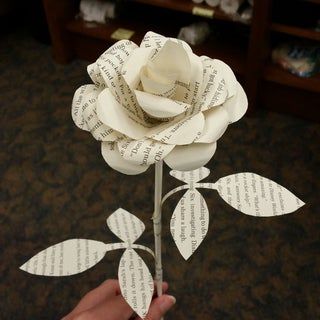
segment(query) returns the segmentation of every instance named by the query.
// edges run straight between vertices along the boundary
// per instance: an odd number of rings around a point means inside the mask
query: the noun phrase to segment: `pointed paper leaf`
[[[172,170],[170,171],[170,175],[181,181],[182,181],[188,184],[193,183],[195,183],[202,180],[208,176],[209,176],[210,172],[210,170],[209,169],[205,167],[201,167],[201,168],[191,171],[182,171]]]
[[[250,172],[245,172],[227,176],[220,179],[216,183],[218,192],[223,199],[230,205],[241,212],[245,214],[260,217],[268,217],[287,214],[296,210],[305,204],[288,190],[280,185],[271,180]]]
[[[85,239],[70,239],[49,247],[35,255],[19,268],[31,274],[47,276],[67,276],[80,273],[90,268],[98,263],[104,256],[107,250],[106,245],[102,242]]]
[[[177,205],[172,216],[170,224],[170,228],[172,236],[181,254],[186,261],[191,256],[201,243],[207,233],[209,222],[209,212],[205,200],[199,192],[195,190],[188,190],[181,199]]]
[[[138,239],[144,231],[145,227],[144,223],[138,218],[136,216],[121,208],[119,208],[113,213],[109,216],[107,220],[107,224],[111,231],[122,240],[128,243],[132,243]]]
[[[127,249],[123,254],[120,261],[118,272],[118,276],[121,292],[123,296],[126,301],[135,312],[143,319],[146,317],[152,299],[154,288],[154,284],[152,276],[148,268],[140,256],[132,249]]]

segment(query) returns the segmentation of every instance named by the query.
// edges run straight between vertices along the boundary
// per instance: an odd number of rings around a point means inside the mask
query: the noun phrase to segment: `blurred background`
[[[223,176],[237,172],[250,171],[272,179],[290,190],[307,204],[289,216],[266,219],[259,219],[239,214],[229,207],[212,191],[201,191],[207,201],[210,212],[210,228],[206,239],[188,263],[180,256],[171,238],[169,228],[170,217],[181,193],[172,198],[164,205],[163,250],[164,274],[178,303],[165,319],[320,319],[320,267],[320,217],[319,213],[320,119],[320,65],[319,0],[276,1],[162,0],[101,1],[93,0],[32,0],[28,1],[0,0],[0,87],[1,97],[0,164],[1,168],[0,217],[1,273],[0,294],[1,319],[59,319],[71,310],[80,297],[107,278],[116,278],[121,251],[110,253],[100,264],[84,273],[68,278],[48,278],[32,276],[19,270],[20,265],[44,248],[70,238],[85,238],[109,242],[116,240],[105,226],[105,218],[120,206],[142,218],[147,227],[140,243],[152,246],[153,168],[138,176],[125,176],[108,167],[100,154],[100,145],[86,133],[76,128],[71,119],[71,103],[74,92],[81,84],[90,83],[85,67],[117,40],[129,39],[139,44],[144,34],[149,30],[188,41],[197,55],[205,55],[223,60],[231,66],[249,96],[249,110],[245,118],[230,127],[225,135],[219,140],[217,152],[207,166],[213,173],[204,181],[213,182]],[[180,184],[165,169],[164,192]],[[153,268],[151,259],[146,256],[149,267]]]

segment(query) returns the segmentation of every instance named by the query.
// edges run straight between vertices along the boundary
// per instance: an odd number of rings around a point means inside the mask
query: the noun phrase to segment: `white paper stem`
[[[186,184],[175,188],[167,193],[163,198],[162,200],[162,204],[171,196],[175,193],[182,190],[189,189],[190,187],[190,185]]]
[[[158,161],[160,162],[155,163],[155,189],[154,208],[153,223],[154,227],[155,247],[155,267],[156,271],[155,278],[157,290],[157,295],[160,296],[162,295],[162,269],[161,246],[161,209],[162,187],[163,161]]]
[[[130,246],[134,249],[139,249],[147,251],[149,253],[154,257],[155,257],[155,255],[153,251],[147,247],[142,245],[137,244],[133,244]]]
[[[201,182],[199,183],[195,183],[194,186],[196,188],[200,188],[209,189],[216,190],[217,188],[217,187],[216,183],[205,183]]]

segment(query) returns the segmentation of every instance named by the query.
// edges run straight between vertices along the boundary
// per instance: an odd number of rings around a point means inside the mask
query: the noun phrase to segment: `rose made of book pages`
[[[90,131],[94,138],[102,142],[102,155],[111,168],[125,174],[138,174],[144,172],[151,164],[155,164],[154,210],[152,214],[154,234],[154,254],[150,248],[135,243],[144,230],[144,224],[139,218],[120,208],[107,219],[109,229],[123,241],[119,243],[107,244],[100,241],[89,239],[69,239],[49,247],[34,256],[21,266],[21,269],[33,274],[49,276],[67,276],[81,272],[97,264],[109,250],[125,249],[119,264],[118,275],[122,295],[135,312],[142,318],[146,318],[153,294],[153,278],[147,266],[135,250],[140,249],[147,251],[154,256],[157,297],[162,295],[162,260],[161,256],[162,204],[170,195],[182,189],[188,189],[179,202],[171,218],[170,229],[174,240],[183,257],[187,260],[198,247],[207,233],[209,220],[209,212],[204,199],[196,188],[215,188],[228,203],[245,213],[258,215],[260,211],[267,210],[267,215],[290,212],[299,207],[297,198],[286,192],[267,180],[261,179],[263,187],[261,205],[258,209],[256,201],[239,207],[238,200],[256,199],[256,191],[248,188],[252,180],[257,181],[256,176],[248,174],[241,174],[221,179],[215,184],[198,182],[209,175],[209,170],[203,167],[215,153],[217,141],[225,131],[229,124],[240,119],[247,110],[247,100],[246,95],[230,68],[220,60],[196,56],[185,42],[148,32],[139,47],[131,41],[126,40],[118,42],[101,55],[96,62],[88,66],[88,71],[93,83],[80,87],[75,93],[72,105],[72,117],[77,126],[83,130]],[[172,175],[187,184],[173,190],[162,199],[162,190],[163,160],[173,169]],[[272,191],[265,201],[265,184]],[[278,196],[274,205],[275,191]],[[284,200],[290,203],[284,207]],[[231,200],[230,190],[234,190]]]
[[[110,167],[125,174],[138,174],[146,171],[151,164],[164,160],[174,170],[193,170],[201,167],[209,161],[215,152],[217,143],[229,124],[240,119],[247,110],[247,99],[245,93],[228,65],[219,60],[195,55],[188,44],[180,40],[165,37],[149,31],[142,41],[140,47],[128,40],[123,40],[116,43],[101,55],[96,62],[88,66],[88,72],[94,84],[83,85],[75,93],[72,105],[72,116],[76,125],[83,130],[90,131],[94,138],[102,142],[102,156]]]
[[[221,61],[194,55],[187,43],[174,39],[169,39],[149,31],[139,47],[130,41],[119,41],[99,57],[96,62],[88,66],[88,72],[94,84],[82,86],[76,91],[72,106],[72,117],[78,127],[91,132],[96,139],[102,141],[102,154],[106,162],[113,168],[125,174],[138,174],[144,172],[151,164],[155,163],[154,208],[152,215],[154,234],[154,251],[144,245],[136,243],[146,227],[141,220],[129,212],[120,208],[112,213],[107,220],[108,227],[122,242],[106,243],[91,239],[68,239],[51,246],[35,255],[22,265],[21,269],[32,274],[48,276],[67,276],[82,272],[96,265],[109,251],[120,249],[124,251],[119,263],[118,276],[122,296],[141,319],[149,319],[148,312],[153,296],[155,279],[157,296],[161,296],[163,272],[161,250],[162,218],[162,204],[172,195],[181,190],[186,190],[173,211],[170,222],[170,231],[175,244],[185,261],[191,257],[205,238],[209,229],[209,209],[204,198],[198,189],[204,188],[214,190],[231,206],[242,213],[257,217],[270,217],[284,215],[299,209],[305,204],[290,191],[272,180],[251,172],[241,172],[223,177],[214,182],[202,182],[210,175],[210,170],[202,166],[210,160],[216,149],[216,142],[224,132],[229,124],[241,118],[247,109],[246,95],[229,67]],[[163,197],[162,191],[163,160],[173,169],[169,174],[185,184],[170,191]],[[136,250],[148,251],[154,258],[155,271],[153,276]]]

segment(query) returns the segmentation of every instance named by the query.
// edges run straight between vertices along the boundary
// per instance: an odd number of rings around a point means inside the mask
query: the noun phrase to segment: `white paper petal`
[[[181,254],[184,258],[186,260],[194,253],[203,240],[208,231],[209,219],[209,214],[206,202],[200,193],[195,189],[193,190],[188,190],[183,196],[177,205],[172,216],[170,224],[170,230],[173,238]]]
[[[189,171],[182,171],[172,170],[170,171],[170,175],[181,181],[186,182],[184,183],[190,184],[198,182],[209,176],[210,172],[210,170],[209,169],[205,167],[201,167],[201,168],[195,170]]]
[[[305,204],[288,190],[280,185],[271,180],[250,172],[244,172],[242,173],[234,174],[222,178],[217,181],[217,190],[221,197],[230,205],[241,212],[250,215],[260,217],[269,217],[286,214],[295,211]]]
[[[172,151],[175,146],[173,145],[168,145],[151,139],[133,140],[124,140],[124,139],[118,142],[118,146],[120,154],[125,160],[129,161],[138,165],[147,166],[161,160],[168,155],[168,153]]]
[[[184,171],[189,171],[197,169],[207,164],[214,154],[216,150],[216,143],[194,143],[189,145],[183,146],[176,146],[171,152],[164,160],[169,167],[175,170]]]
[[[145,34],[145,35],[141,43],[140,47],[148,48],[152,47],[153,48],[160,49],[165,43],[168,39],[175,42],[179,43],[183,46],[186,51],[191,52],[192,52],[192,50],[190,46],[186,42],[179,39],[173,38],[168,38],[156,33],[150,31]]]
[[[90,104],[90,99],[92,98],[96,98],[99,91],[98,90],[95,85],[91,84],[87,85],[84,85],[77,89],[74,95],[72,103],[72,108],[71,110],[72,118],[74,122],[77,126],[78,127],[83,130],[89,131],[83,117],[83,112]]]
[[[106,83],[104,81],[99,68],[95,61],[94,63],[91,64],[87,66],[87,71],[91,79],[98,88],[102,89],[106,87]]]
[[[118,237],[125,242],[131,244],[137,240],[141,235],[145,229],[145,225],[139,218],[127,211],[121,208],[119,208],[109,216],[107,220],[107,224],[110,230]]]
[[[221,74],[224,79],[225,80],[228,93],[228,97],[230,97],[236,94],[237,90],[237,80],[232,70],[227,64],[220,60],[214,58],[213,63],[213,67],[217,70],[219,74]]]
[[[201,95],[196,105],[196,109],[204,111],[222,104],[224,103],[228,96],[227,84],[223,74],[219,68],[214,63],[215,60],[207,57],[201,57],[202,61],[203,71],[203,84]]]
[[[154,284],[152,276],[148,268],[140,256],[132,249],[127,249],[123,254],[121,258],[118,271],[118,275],[119,283],[122,295],[126,301],[135,312],[143,319],[146,317],[152,298],[153,293],[154,289]]]
[[[184,48],[181,43],[175,42],[170,39],[168,39],[163,46],[158,52],[152,59],[153,64],[156,70],[160,70],[158,71],[165,74],[177,74],[178,76],[177,80],[178,80],[184,83],[189,83],[191,78],[190,69],[191,71],[191,66],[188,54]]]
[[[190,63],[190,72],[189,70],[190,77],[190,81],[188,82],[181,81],[177,83],[177,87],[176,91],[175,98],[176,99],[195,106],[201,96],[203,84],[203,66],[200,57],[199,57],[191,52],[188,52],[188,55]],[[200,111],[200,109],[195,109],[192,114],[194,114]]]
[[[205,122],[204,116],[201,112],[193,116],[187,117],[178,122],[172,124],[168,123],[163,125],[165,129],[161,130],[158,129],[162,129],[162,126],[156,127],[149,132],[148,136],[155,140],[160,141],[167,144],[182,145],[186,145],[192,143],[196,138],[200,136],[203,130]]]
[[[156,33],[150,31],[146,33],[140,45],[140,47],[145,48],[153,48],[160,49],[165,43],[168,39],[168,38]]]
[[[138,48],[133,51],[129,57],[125,62],[122,68],[122,74],[126,82],[129,86],[131,89],[135,89],[138,85],[140,81],[140,70],[143,66],[147,64],[148,58],[153,51],[153,49],[149,48]]]
[[[176,70],[171,71],[166,69],[161,69],[152,61],[152,57],[156,55],[158,51],[156,51],[153,56],[152,55],[145,67],[145,74],[151,79],[158,83],[165,84],[173,83],[174,82],[178,80],[179,74]]]
[[[123,138],[122,134],[114,130],[100,121],[97,116],[97,112],[96,110],[97,106],[97,102],[98,96],[100,92],[100,88],[99,90],[94,92],[86,97],[87,103],[85,104],[85,108],[83,108],[83,118],[86,125],[87,130],[91,133],[96,140],[103,141],[114,141]]]
[[[31,274],[47,276],[67,276],[80,273],[90,268],[98,263],[104,256],[107,250],[106,245],[102,242],[85,239],[70,239],[49,247],[35,255],[19,268]]]
[[[136,97],[139,104],[142,109],[151,116],[157,118],[168,118],[176,116],[187,110],[191,106],[187,104],[177,101],[145,92],[135,90]]]
[[[185,102],[190,104],[195,102],[200,91],[200,87],[202,82],[202,65],[199,57],[193,54],[191,48],[185,43],[179,40],[170,38],[165,42],[153,42],[152,37],[147,37],[152,43],[157,50],[145,67],[141,69],[140,76],[144,91],[154,94],[172,98],[173,96],[177,100]]]
[[[205,112],[205,123],[203,131],[201,136],[196,141],[196,142],[205,143],[211,143],[217,141],[223,134],[227,128],[229,123],[229,118],[228,114],[223,107],[216,107]]]
[[[142,123],[137,123],[130,113],[123,109],[113,96],[109,89],[104,89],[98,97],[97,108],[97,116],[103,123],[117,131],[124,134],[129,137],[135,139],[140,139],[144,137],[147,133],[149,129],[141,124]]]
[[[176,79],[169,79],[165,82],[162,82],[162,83],[151,78],[147,67],[142,67],[140,73],[140,77],[142,85],[143,90],[148,93],[164,97],[171,98],[175,95],[177,87],[176,83]]]
[[[237,84],[237,93],[232,97],[225,101],[223,105],[224,109],[225,108],[229,115],[229,121],[231,122],[235,122],[242,118],[246,111],[247,111],[248,103],[247,97],[242,87],[238,82]]]
[[[121,156],[117,146],[115,142],[102,142],[101,147],[101,152],[104,159],[110,167],[124,174],[130,175],[134,175],[139,174],[144,172],[148,169],[148,165],[144,166],[138,165],[132,162],[126,160]]]
[[[125,62],[137,47],[133,42],[126,40],[118,41],[118,42],[100,56],[97,61],[97,64],[101,72],[101,74],[110,91],[116,100],[124,110],[126,110],[135,121],[144,124],[145,122],[145,116],[143,112],[139,106],[137,102],[133,91],[129,87],[121,73],[122,68]]]
[[[173,38],[169,37],[170,40],[174,42],[179,43],[184,49],[185,50],[189,53],[192,53],[193,52],[191,46],[186,42],[182,40],[175,38]]]

